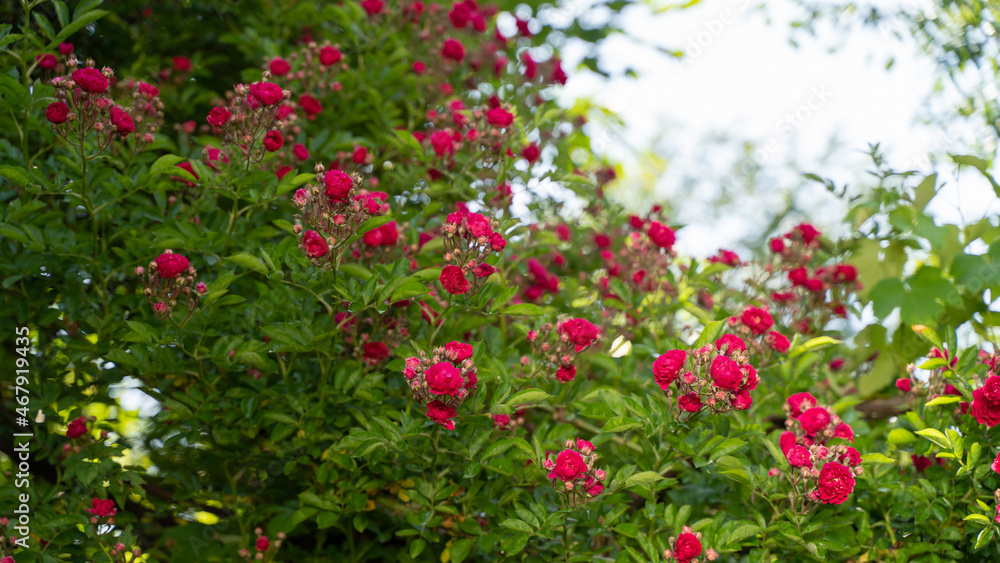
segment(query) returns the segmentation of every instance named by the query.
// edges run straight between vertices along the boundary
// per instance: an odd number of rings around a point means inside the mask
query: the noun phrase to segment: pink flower
[[[715,357],[710,368],[710,373],[713,379],[714,386],[728,390],[736,390],[742,381],[743,375],[739,365],[733,360],[726,356],[720,355]]]
[[[274,152],[280,149],[284,143],[284,139],[280,132],[276,130],[271,130],[266,133],[263,141],[263,145],[266,151],[270,152]]]
[[[328,66],[334,65],[342,60],[342,55],[338,49],[330,46],[327,46],[320,49],[319,57],[321,65]]]
[[[306,230],[302,239],[305,253],[312,258],[321,258],[327,255],[329,248],[327,241],[318,232],[311,230]]]
[[[773,326],[774,322],[770,314],[765,310],[755,307],[749,307],[742,312],[741,320],[744,325],[751,329],[754,335],[758,335],[762,334]]]
[[[269,64],[269,69],[272,74],[276,76],[283,76],[289,73],[291,69],[291,65],[285,60],[281,58],[274,58]]]
[[[825,504],[842,504],[852,492],[855,486],[855,480],[851,469],[837,462],[828,462],[822,467],[818,480],[818,495],[819,501]]]
[[[738,351],[746,351],[747,349],[745,342],[740,338],[732,334],[725,334],[715,341],[716,349],[728,355],[732,355]]]
[[[450,360],[457,363],[461,362],[472,357],[474,352],[473,348],[470,344],[455,341],[445,344],[445,355]]]
[[[539,159],[540,155],[540,151],[538,147],[533,143],[525,147],[522,153],[523,158],[524,158],[530,163],[534,163]]]
[[[464,294],[470,289],[470,284],[466,277],[464,272],[460,267],[453,265],[448,265],[443,268],[439,277],[439,281],[447,292],[453,295]]]
[[[512,113],[500,107],[490,109],[486,113],[487,120],[490,124],[496,127],[501,127],[505,128],[510,126],[513,122],[514,117]]]
[[[258,552],[262,552],[266,551],[270,548],[270,543],[269,539],[265,536],[260,536],[256,539],[255,546]]]
[[[428,368],[425,374],[425,379],[431,392],[436,395],[455,395],[464,383],[461,372],[448,362],[439,362]]]
[[[269,82],[255,82],[249,86],[250,95],[260,103],[265,106],[270,106],[280,103],[284,98],[284,93],[279,85]]]
[[[678,398],[678,407],[682,410],[688,412],[698,412],[702,407],[702,400],[698,394],[694,392],[683,395]]]
[[[426,414],[432,421],[443,426],[448,430],[452,430],[456,427],[453,419],[457,414],[455,410],[439,400],[435,400],[428,403]]]
[[[796,445],[787,452],[786,456],[790,465],[793,467],[812,467],[812,463],[809,450],[805,447],[801,445]]]
[[[157,271],[161,278],[168,279],[177,277],[186,270],[190,265],[189,260],[182,255],[172,254],[160,254],[154,261],[157,267]]]
[[[587,470],[587,466],[579,452],[567,449],[559,453],[555,461],[555,466],[553,471],[554,475],[563,481],[571,481],[582,475]]]
[[[339,170],[330,170],[325,173],[324,180],[326,189],[325,194],[332,203],[339,203],[347,200],[350,191],[353,185],[353,179],[345,173]]]
[[[53,124],[59,124],[63,123],[67,120],[69,112],[68,106],[62,102],[54,102],[49,105],[46,110],[46,119]]]
[[[575,352],[579,353],[589,346],[595,343],[600,334],[600,329],[585,319],[578,318],[568,320],[559,325],[558,329],[559,335],[565,335],[569,341],[575,345]]]
[[[442,49],[442,56],[446,59],[450,59],[459,62],[463,60],[465,56],[465,50],[463,44],[456,40],[449,38],[444,43]]]
[[[229,110],[224,107],[218,106],[211,109],[206,119],[209,124],[215,127],[221,127],[227,123],[231,115]]]
[[[803,430],[808,436],[812,437],[826,429],[831,421],[831,417],[829,412],[826,408],[820,407],[813,407],[803,412],[798,418]]]
[[[646,235],[658,246],[665,249],[670,250],[675,241],[675,234],[672,228],[657,221],[651,221]]]
[[[770,331],[764,339],[766,344],[773,350],[779,353],[786,353],[790,347],[790,343],[787,337],[776,331]]]
[[[895,383],[896,387],[901,391],[905,393],[911,391],[912,387],[912,381],[908,378],[898,378]]]
[[[652,367],[655,382],[665,391],[673,381],[677,379],[686,361],[687,354],[685,350],[671,350],[659,356],[654,362]]]
[[[135,130],[135,126],[132,117],[125,111],[118,107],[112,107],[110,110],[110,118],[112,123],[115,127],[117,132],[120,136],[124,137]]]
[[[115,503],[113,499],[106,499],[92,498],[92,508],[86,510],[86,512],[98,517],[110,517],[115,515],[116,513]]]
[[[84,67],[74,71],[72,75],[72,79],[81,90],[92,93],[103,93],[109,88],[109,81],[100,70],[92,67]]]
[[[806,409],[816,406],[818,403],[817,399],[808,392],[804,392],[800,393],[794,394],[787,398],[786,403],[789,407],[791,417],[796,418]]]
[[[563,365],[559,367],[556,373],[556,378],[561,382],[567,382],[571,381],[576,377],[577,371],[574,365],[570,364],[568,365]]]
[[[796,446],[797,440],[795,434],[789,431],[785,431],[780,435],[779,442],[780,447],[783,453],[785,453],[787,458],[788,453]]]

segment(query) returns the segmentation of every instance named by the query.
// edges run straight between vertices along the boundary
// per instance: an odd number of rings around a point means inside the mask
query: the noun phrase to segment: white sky
[[[865,175],[872,163],[864,153],[868,143],[880,142],[892,168],[931,170],[928,154],[969,153],[970,142],[986,143],[987,135],[961,123],[948,131],[917,123],[919,115],[948,108],[948,102],[928,106],[937,70],[931,57],[919,54],[914,40],[898,41],[888,33],[903,26],[889,23],[881,29],[853,27],[849,34],[828,30],[817,38],[799,34],[799,48],[789,45],[790,23],[797,10],[790,2],[775,2],[767,7],[771,22],[747,0],[707,0],[692,8],[654,14],[648,5],[635,5],[624,12],[621,23],[628,36],[612,36],[601,47],[602,68],[616,74],[627,67],[636,70],[640,77],[606,80],[586,70],[572,74],[562,94],[565,104],[585,97],[616,112],[625,122],[624,135],[633,149],[645,150],[656,146],[669,163],[658,179],[641,178],[634,154],[614,134],[608,135],[595,126],[589,133],[615,159],[623,162],[626,172],[620,197],[628,202],[653,189],[652,201],[669,202],[677,212],[672,221],[688,226],[677,232],[680,251],[701,256],[712,254],[720,247],[735,248],[752,236],[758,236],[773,215],[784,207],[784,194],[800,185],[799,173],[809,171],[853,186],[870,184]],[[706,159],[714,172],[724,178],[739,157],[735,148],[743,139],[759,144],[755,160],[775,182],[741,202],[735,193],[737,213],[722,218],[723,225],[705,223],[707,205],[721,193],[717,176],[694,189],[682,187],[682,178],[703,174]],[[953,176],[931,206],[941,222],[972,221],[1000,211],[991,189],[974,171],[963,171],[957,190]],[[845,228],[838,223],[846,207],[816,183],[795,193],[798,207],[821,228]],[[578,44],[568,43],[561,49],[570,69],[585,54]],[[707,146],[701,140],[723,132],[737,144]],[[650,45],[688,52],[684,62],[663,54]],[[820,161],[835,136],[840,148],[824,162]],[[896,57],[891,71],[884,69],[889,58]]]

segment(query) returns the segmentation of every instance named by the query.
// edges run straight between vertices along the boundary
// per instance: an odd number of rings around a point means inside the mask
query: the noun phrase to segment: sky
[[[589,126],[595,147],[623,165],[624,177],[614,197],[630,205],[669,202],[675,213],[671,222],[688,226],[678,230],[678,250],[698,257],[714,254],[718,248],[740,248],[741,242],[760,236],[771,218],[785,207],[789,192],[803,215],[789,220],[805,218],[834,234],[847,235],[839,221],[848,208],[819,185],[802,187],[801,172],[812,172],[855,187],[863,183],[872,163],[865,153],[869,143],[879,142],[893,168],[932,171],[931,155],[964,154],[971,143],[992,143],[992,137],[969,124],[953,123],[949,129],[919,123],[924,115],[949,109],[952,92],[937,93],[930,104],[937,77],[933,59],[921,53],[913,38],[898,40],[892,32],[906,30],[901,22],[890,21],[879,28],[855,26],[846,34],[839,30],[823,29],[816,38],[800,34],[798,48],[790,44],[790,25],[798,9],[790,2],[772,2],[764,13],[748,0],[707,0],[691,8],[654,13],[649,3],[629,7],[618,22],[626,33],[610,37],[600,48],[601,67],[614,75],[610,81],[587,71],[573,73],[560,96],[566,105],[587,98],[615,112],[625,123],[621,130],[609,132],[593,122]],[[946,184],[930,206],[938,222],[962,223],[1000,212],[1000,205],[986,181],[966,171],[959,178],[945,172]],[[762,182],[753,192],[741,194],[739,172],[752,164],[760,166]],[[581,45],[569,42],[561,50],[569,69],[586,54]],[[650,174],[649,159],[637,157],[649,149],[660,167]],[[687,53],[681,60],[659,52],[656,47]],[[748,155],[742,153],[742,141],[754,142],[757,149]],[[566,9],[582,10],[583,0],[570,0]],[[639,78],[620,76],[627,67],[635,70]],[[728,142],[707,144],[704,140],[722,136]],[[720,196],[730,203],[725,210],[717,205]],[[857,17],[851,13],[842,13],[842,21]]]

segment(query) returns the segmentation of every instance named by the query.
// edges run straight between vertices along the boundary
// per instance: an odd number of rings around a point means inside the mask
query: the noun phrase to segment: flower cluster
[[[468,212],[463,205],[447,216],[446,222],[441,228],[444,239],[444,259],[446,263],[438,279],[445,290],[453,296],[477,291],[495,271],[494,267],[484,261],[495,252],[501,252],[508,242],[499,231],[499,222],[479,213]]]
[[[817,405],[817,401],[808,391],[789,396],[784,406],[787,415],[786,426],[787,430],[780,435],[779,444],[789,464],[794,469],[786,476],[794,489],[790,497],[793,506],[799,503],[803,512],[811,509],[812,503],[842,504],[853,491],[856,477],[862,474],[860,453],[854,448],[842,443],[834,444],[828,443],[832,438],[853,442],[854,434],[850,426],[843,422],[827,407]]]
[[[683,350],[671,350],[657,357],[653,364],[654,380],[669,398],[673,395],[672,384],[677,383],[677,409],[687,413],[696,413],[706,406],[716,413],[749,409],[752,403],[750,392],[756,389],[759,379],[756,370],[748,361],[746,342],[734,335],[726,333],[716,341],[715,346],[707,345],[689,354]],[[691,370],[685,370],[689,360],[692,365]]]
[[[278,532],[275,541],[272,542],[263,532],[262,528],[256,528],[254,531],[256,538],[254,541],[253,550],[245,548],[241,548],[237,554],[245,561],[273,561],[277,553],[286,537],[285,532]]]
[[[142,134],[141,143],[149,143],[162,120],[162,104],[158,98],[159,90],[147,84],[130,82],[134,87],[129,89],[132,95],[128,109],[116,103],[109,93],[114,76],[112,68],[97,69],[93,60],[88,60],[85,67],[79,67],[79,62],[74,59],[67,63],[70,74],[53,78],[52,83],[56,90],[56,100],[48,105],[45,112],[46,120],[52,124],[56,133],[69,143],[83,149],[92,133],[96,134],[97,153],[107,150],[116,139],[123,140],[136,131],[136,122],[140,122]]]
[[[403,372],[415,400],[425,404],[427,417],[449,430],[455,429],[454,419],[457,414],[456,408],[475,390],[478,382],[476,367],[472,359],[474,350],[470,344],[454,341],[434,350],[432,356],[428,358],[422,351],[419,356],[407,358]]]
[[[696,532],[688,526],[683,526],[680,534],[675,538],[669,539],[670,549],[665,550],[663,554],[666,561],[675,561],[678,563],[699,563],[698,557],[702,554],[703,548],[701,541],[703,535],[699,532]],[[705,553],[706,560],[713,561],[717,559],[718,555],[714,549],[708,549]]]
[[[849,264],[819,265],[820,233],[814,226],[803,222],[784,235],[770,240],[769,245],[772,252],[772,261],[764,266],[765,279],[750,281],[755,290],[769,295],[773,307],[770,313],[783,317],[784,325],[800,333],[809,334],[822,327],[833,317],[847,317],[846,301],[851,292],[861,288],[856,268]]]
[[[988,374],[983,386],[973,391],[973,400],[971,404],[971,413],[978,423],[991,427],[1000,423],[1000,375],[997,375],[995,371],[991,369]]]
[[[137,147],[153,142],[155,133],[162,127],[164,119],[163,110],[164,106],[159,96],[159,89],[151,84],[130,79],[115,83],[116,89],[124,90],[126,98],[131,100],[130,104],[124,108],[126,113],[134,122],[132,126]],[[128,130],[127,121],[124,126]]]
[[[195,284],[197,272],[190,264],[189,259],[168,249],[148,264],[148,268],[137,267],[134,273],[142,278],[145,287],[144,291],[155,314],[161,320],[169,318],[179,302],[183,300],[188,312],[182,324],[189,318],[199,303],[200,295],[207,293],[207,286],[202,282]]]
[[[534,357],[538,359],[526,377],[532,377],[538,370],[543,370],[559,381],[565,383],[573,381],[578,373],[574,364],[575,357],[597,342],[601,335],[601,329],[585,319],[575,318],[562,321],[555,327],[550,323],[544,324],[538,331],[532,330],[527,334],[527,339],[533,346]],[[532,362],[528,355],[521,358],[521,368],[527,368]],[[550,342],[550,335],[554,335],[554,342]]]
[[[299,247],[314,265],[327,268],[336,267],[348,242],[357,234],[360,226],[368,219],[388,211],[388,195],[383,192],[370,192],[360,188],[361,178],[357,175],[349,175],[339,170],[327,170],[321,165],[316,165],[318,187],[309,183],[304,188],[297,190],[292,199],[299,211],[295,218],[310,228],[304,230],[302,225],[296,225],[296,232],[301,234]],[[396,222],[389,222],[362,234],[362,247],[368,252],[381,247],[394,246],[399,238]],[[354,255],[360,259],[362,251],[357,250]]]
[[[771,330],[775,323],[773,318],[767,308],[761,308],[753,306],[747,306],[739,317],[730,317],[726,323],[747,342],[753,352],[762,353],[769,349],[780,354],[786,353],[791,345],[789,339],[781,333],[775,330]]]
[[[564,445],[564,450],[557,454],[554,460],[547,456],[544,462],[544,468],[549,471],[548,478],[552,481],[553,487],[557,492],[564,494],[570,506],[578,506],[599,495],[604,491],[603,481],[608,477],[605,471],[595,467],[598,456],[596,449],[592,443],[581,439],[574,440],[567,440]]]
[[[286,125],[291,111],[290,107],[281,103],[290,96],[290,92],[282,89],[279,85],[269,81],[270,73],[265,71],[261,81],[249,85],[237,84],[227,103],[212,108],[206,118],[207,123],[216,130],[223,133],[223,157],[228,158],[234,154],[234,149],[243,159],[247,169],[262,162],[267,153],[276,151],[284,145],[285,138],[281,131]]]

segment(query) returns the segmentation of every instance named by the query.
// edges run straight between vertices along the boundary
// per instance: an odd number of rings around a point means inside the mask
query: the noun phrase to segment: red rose
[[[323,108],[320,102],[314,97],[307,95],[302,95],[299,101],[299,104],[308,115],[310,117],[317,115],[323,111]]]
[[[587,347],[595,343],[600,333],[600,329],[588,321],[584,319],[577,318],[568,320],[559,325],[558,329],[559,335],[565,335],[569,341],[575,345],[575,352],[579,353]]]
[[[447,265],[442,271],[439,277],[439,281],[447,292],[453,295],[464,294],[469,290],[470,284],[466,277],[464,272],[460,267],[453,265]]]
[[[772,316],[765,310],[755,307],[749,307],[742,312],[741,319],[742,323],[749,328],[756,335],[760,335],[773,326],[774,322]]]
[[[493,233],[490,237],[490,243],[491,249],[495,252],[501,252],[506,246],[507,242],[503,235],[499,233]],[[558,285],[558,281],[556,279],[556,285]]]
[[[805,410],[817,405],[818,403],[817,399],[808,392],[804,392],[790,395],[786,401],[787,404],[790,408],[790,413],[791,417],[796,418]]]
[[[281,148],[284,143],[284,139],[280,132],[276,130],[272,130],[267,132],[263,140],[263,147],[269,152],[274,152]]]
[[[861,458],[860,454],[856,449],[852,447],[848,447],[845,452],[841,456],[840,461],[845,462],[848,466],[853,467],[861,464]]]
[[[231,115],[230,112],[227,108],[219,106],[220,107],[214,107],[209,113],[206,120],[210,125],[217,127],[221,127],[227,123]]]
[[[362,0],[361,5],[368,14],[369,16],[373,16],[377,15],[382,12],[385,3],[381,0]]]
[[[678,563],[689,563],[695,558],[699,556],[702,552],[702,546],[698,537],[690,533],[681,533],[677,538],[674,549],[674,556]]]
[[[345,173],[339,170],[330,170],[325,173],[324,180],[326,189],[325,194],[332,203],[339,203],[347,200],[351,189],[353,186],[353,179]]]
[[[160,254],[154,261],[157,267],[157,271],[161,278],[168,279],[177,277],[186,270],[190,265],[189,260],[185,257],[178,254]]]
[[[140,82],[138,85],[138,88],[141,94],[148,98],[153,98],[159,95],[159,89],[147,83]]]
[[[750,395],[750,389],[741,389],[732,397],[731,401],[732,407],[736,410],[746,410],[750,408],[753,401]]]
[[[447,39],[444,43],[442,49],[442,56],[446,59],[450,59],[458,62],[464,59],[465,55],[465,50],[463,45],[458,41],[454,39]]]
[[[454,153],[454,140],[446,131],[436,131],[430,138],[431,145],[435,153],[439,156],[443,156]]]
[[[587,470],[587,466],[579,452],[567,449],[559,453],[555,461],[555,466],[553,472],[558,478],[564,481],[571,481],[582,475]]]
[[[474,352],[473,348],[470,344],[453,341],[445,345],[445,356],[450,360],[454,362],[461,362],[472,357]]]
[[[698,412],[702,407],[702,400],[698,394],[693,392],[684,395],[678,398],[678,407],[682,410],[688,412]]]
[[[510,415],[493,415],[493,419],[494,427],[502,429],[506,428],[510,423]]]
[[[1000,473],[1000,453],[998,453],[997,457],[991,465],[992,470],[998,473]]]
[[[448,362],[439,362],[428,368],[425,374],[425,379],[431,392],[436,395],[455,395],[464,383],[461,372]]]
[[[284,99],[284,94],[281,87],[275,83],[267,82],[255,82],[249,86],[250,95],[260,103],[265,106],[269,106],[277,104]]]
[[[721,352],[730,355],[737,351],[746,351],[747,349],[745,342],[740,338],[731,334],[725,334],[715,341],[716,348]]]
[[[807,245],[813,242],[820,234],[818,230],[810,224],[803,223],[793,228],[793,233],[789,233],[790,235],[796,232]]]
[[[911,391],[912,387],[912,381],[908,378],[898,378],[895,383],[896,387],[901,391],[905,393]]]
[[[389,356],[389,348],[382,342],[368,342],[363,345],[363,355],[365,360],[370,364],[376,364]]]
[[[776,331],[770,331],[765,338],[765,343],[775,351],[779,353],[786,353],[790,347],[790,343],[787,337]]]
[[[191,62],[188,57],[180,56],[174,56],[172,59],[172,63],[175,70],[179,72],[186,72],[191,70]]]
[[[73,52],[74,48],[73,44],[66,42],[64,42],[59,45],[58,50],[62,55],[68,55]]]
[[[86,422],[88,417],[82,416],[71,421],[67,427],[66,436],[71,439],[76,439],[86,434],[87,430]]]
[[[822,467],[818,480],[818,494],[820,502],[827,504],[842,504],[853,491],[855,484],[855,480],[851,469],[837,462],[828,462]]]
[[[567,382],[571,381],[576,377],[577,371],[574,365],[570,364],[571,365],[564,365],[559,367],[556,373],[556,378],[561,382]]]
[[[651,221],[647,233],[648,237],[658,246],[665,249],[670,250],[675,242],[675,233],[671,228],[657,221]]]
[[[363,164],[367,158],[368,152],[367,148],[359,145],[354,148],[352,155],[352,159],[354,163],[359,164]]]
[[[342,60],[342,55],[339,50],[330,46],[320,48],[319,59],[321,64],[325,66],[330,66]]]
[[[831,417],[829,412],[826,408],[820,407],[813,407],[803,412],[798,418],[804,432],[811,437],[826,429],[831,421]]]
[[[933,462],[929,457],[917,455],[913,455],[912,459],[914,467],[918,472],[924,472]]]
[[[81,90],[92,93],[103,93],[108,89],[109,85],[108,78],[103,75],[100,70],[92,67],[84,67],[74,71],[72,75],[72,79]]]
[[[833,275],[834,282],[839,284],[844,283],[850,283],[856,281],[857,277],[857,271],[855,267],[851,265],[843,265],[836,265]]]
[[[779,442],[780,447],[783,453],[787,456],[790,450],[796,446],[797,440],[795,434],[789,431],[785,431],[780,435]]]
[[[786,454],[789,464],[793,467],[812,467],[812,463],[809,450],[805,447],[801,445],[796,445],[789,450]]]
[[[62,102],[54,102],[49,105],[46,110],[46,119],[53,124],[59,124],[63,123],[67,120],[69,112],[68,106]]]
[[[713,379],[713,384],[717,387],[729,390],[736,390],[742,381],[743,375],[739,365],[733,360],[727,356],[717,355],[713,361],[710,368],[710,373]]]
[[[473,274],[478,278],[484,278],[488,277],[493,274],[496,270],[493,266],[485,263],[482,263],[473,270]]]
[[[456,427],[453,419],[457,414],[455,410],[439,400],[435,400],[428,403],[426,414],[432,421],[443,426],[448,430],[452,430]]]
[[[465,218],[466,228],[471,236],[475,238],[482,237],[488,237],[493,234],[492,228],[488,218],[478,213],[471,213]]]
[[[124,137],[135,130],[134,122],[131,116],[123,110],[117,107],[112,107],[110,110],[110,117],[112,124],[116,127],[116,131],[120,136]]]
[[[113,499],[106,499],[92,498],[92,508],[86,510],[86,512],[98,517],[110,517],[115,515],[116,513],[115,503]]]
[[[670,350],[658,357],[654,362],[652,367],[655,382],[665,391],[673,381],[677,379],[686,361],[686,351],[682,350]]]
[[[276,76],[284,76],[291,70],[291,66],[288,62],[281,58],[276,58],[271,61],[269,65],[269,69],[272,74]]]
[[[496,127],[509,127],[513,122],[514,117],[512,113],[500,107],[490,109],[486,113],[487,120],[490,124]]]
[[[971,411],[978,423],[991,427],[1000,423],[1000,403],[994,402],[988,399],[984,388],[973,390],[973,401],[971,405]]]
[[[256,541],[255,546],[258,551],[263,552],[268,550],[270,546],[270,540],[265,536],[259,536]]]
[[[525,158],[530,163],[534,163],[539,159],[540,155],[540,151],[538,147],[533,143],[525,147],[522,153],[523,158]]]
[[[987,400],[995,403],[1000,401],[1000,376],[989,376],[984,384],[983,389],[984,395]]]
[[[43,69],[49,70],[54,68],[58,65],[58,60],[56,56],[52,54],[45,54],[36,56],[36,60],[38,61],[38,66]]]
[[[415,74],[420,75],[426,70],[426,63],[419,61],[415,61],[412,66],[412,68]]]
[[[833,437],[838,438],[847,439],[853,443],[854,437],[853,429],[847,424],[841,421],[834,430],[834,434]]]

